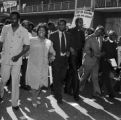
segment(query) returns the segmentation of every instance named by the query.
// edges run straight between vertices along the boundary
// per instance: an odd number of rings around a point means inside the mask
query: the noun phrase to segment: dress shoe
[[[19,111],[19,106],[12,106],[12,109],[17,111],[18,109]]]
[[[81,100],[80,99],[79,96],[74,96],[74,100],[77,101]]]
[[[57,104],[62,105],[63,103],[63,101],[61,100],[57,100]]]
[[[34,103],[31,105],[35,108],[37,108],[37,105],[38,104]]]
[[[0,97],[0,104],[3,100],[4,99]]]
[[[31,87],[27,85],[23,85],[22,87],[21,85],[21,89],[27,90],[31,90]]]
[[[72,92],[68,90],[64,90],[64,93],[72,96],[74,94]]]
[[[97,92],[93,94],[92,97],[97,98],[101,98],[102,96],[103,95]]]
[[[112,99],[114,99],[115,95],[113,94],[109,94],[109,98]]]

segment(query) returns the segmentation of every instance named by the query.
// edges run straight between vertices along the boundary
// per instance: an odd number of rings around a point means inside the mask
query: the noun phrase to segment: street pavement
[[[63,105],[58,105],[57,102],[51,93],[50,90],[46,91],[47,90],[43,90],[38,97],[38,101],[41,103],[39,103],[37,108],[35,108],[32,106],[31,99],[31,91],[27,91],[22,89],[20,89],[20,98],[19,102],[20,106],[20,109],[16,111],[12,109],[11,104],[11,99],[10,101],[11,95],[10,87],[9,90],[6,86],[5,91],[4,101],[0,104],[0,120],[121,120],[121,93],[118,94],[116,98],[112,100],[107,97],[95,98],[95,99],[91,97],[92,87],[89,85],[87,85],[83,93],[80,93],[80,100],[77,102],[74,100],[72,96],[65,94],[63,94]]]

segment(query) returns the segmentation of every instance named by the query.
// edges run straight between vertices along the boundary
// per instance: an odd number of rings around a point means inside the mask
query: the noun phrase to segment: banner
[[[78,18],[82,18],[83,20],[84,27],[87,28],[91,27],[92,20],[93,18],[94,12],[86,10],[76,10],[75,13],[72,23],[71,27],[75,27],[75,20]]]
[[[3,2],[3,5],[4,9],[10,8],[16,6],[17,6],[17,1],[13,1],[15,0],[11,1],[7,1]]]

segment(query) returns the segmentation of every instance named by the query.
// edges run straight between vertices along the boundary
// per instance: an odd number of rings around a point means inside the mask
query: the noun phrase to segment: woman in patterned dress
[[[48,39],[46,38],[47,34],[47,29],[45,25],[39,25],[37,29],[37,37],[35,37],[31,38],[30,47],[30,51],[29,55],[28,64],[26,75],[26,80],[27,78],[28,85],[30,85],[32,89],[32,105],[35,107],[37,107],[37,101],[38,91],[42,88],[40,87],[46,86],[47,88],[48,84],[48,69],[49,65],[48,64],[50,59],[51,63],[55,58],[55,51],[54,51],[52,42]]]

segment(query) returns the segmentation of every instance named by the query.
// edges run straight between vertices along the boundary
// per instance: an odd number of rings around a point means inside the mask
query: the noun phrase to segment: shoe
[[[80,99],[79,96],[74,96],[74,100],[77,101],[81,100]]]
[[[27,90],[31,90],[31,87],[27,85],[23,85],[22,87],[21,85],[21,89]]]
[[[103,95],[97,92],[93,94],[92,97],[97,98],[101,98],[102,96]]]
[[[112,99],[114,99],[115,95],[113,94],[109,94],[109,98]]]
[[[12,106],[12,109],[17,111],[18,109],[19,111],[19,106]]]
[[[63,101],[61,100],[57,100],[57,104],[62,105],[63,103]]]
[[[2,103],[3,99],[3,98],[0,97],[0,103]]]
[[[31,105],[35,108],[37,108],[37,105],[38,104],[34,103]]]
[[[69,95],[72,96],[74,94],[72,92],[68,90],[64,90],[64,93]]]

